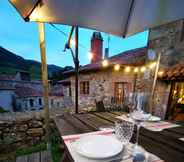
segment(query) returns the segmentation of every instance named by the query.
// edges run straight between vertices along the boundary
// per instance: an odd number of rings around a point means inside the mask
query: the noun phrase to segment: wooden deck
[[[43,151],[41,152],[35,153],[28,155],[17,157],[16,162],[52,162],[52,157],[50,152],[48,151]]]
[[[164,131],[156,132],[150,131],[146,129],[142,128],[141,127],[140,133],[139,144],[143,146],[144,148],[150,152],[151,152],[167,162],[184,162],[184,141],[179,140],[179,138],[183,138],[184,136],[184,126],[179,126],[181,127],[177,127],[163,130]],[[61,135],[61,136],[74,134],[85,133],[93,131],[99,130],[100,127],[106,127],[113,126],[114,122],[119,120],[115,117],[122,114],[122,112],[101,112],[99,113],[95,112],[97,113],[76,114],[70,115],[72,114],[65,114],[61,116],[57,116],[55,119],[55,122],[59,131]],[[70,159],[69,156],[68,159]]]

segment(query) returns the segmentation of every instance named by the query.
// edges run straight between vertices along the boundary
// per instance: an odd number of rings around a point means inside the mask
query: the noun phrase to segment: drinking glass
[[[128,144],[133,134],[134,126],[134,124],[130,122],[126,121],[122,121],[120,122],[116,122],[115,125],[115,134],[118,140],[119,139],[124,145]]]
[[[130,116],[134,121],[137,127],[136,140],[135,147],[138,147],[138,142],[139,136],[140,128],[143,122],[148,121],[149,117],[150,119],[151,114],[145,113],[144,111],[140,110],[137,110],[133,111],[130,115]]]

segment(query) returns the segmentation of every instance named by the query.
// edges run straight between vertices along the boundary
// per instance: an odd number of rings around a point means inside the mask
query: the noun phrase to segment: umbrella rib
[[[134,5],[134,1],[136,0],[131,0],[130,4],[131,2],[130,6],[127,18],[125,25],[125,28],[123,32],[123,38],[125,38],[127,31],[129,23],[129,21],[132,11]]]
[[[36,3],[27,15],[24,19],[26,20],[24,21],[29,21],[29,18],[32,13],[38,5],[39,4],[40,4],[42,0],[37,0],[37,2]]]

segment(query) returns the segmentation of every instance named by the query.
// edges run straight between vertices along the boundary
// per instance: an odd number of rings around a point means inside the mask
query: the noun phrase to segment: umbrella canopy
[[[184,0],[25,0],[10,0],[10,1],[18,11],[25,20],[34,21],[56,23],[88,28],[109,33],[116,35],[125,37],[145,30],[150,28],[184,18]]]

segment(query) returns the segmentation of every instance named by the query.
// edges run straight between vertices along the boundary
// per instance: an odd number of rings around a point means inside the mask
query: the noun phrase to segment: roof
[[[63,93],[63,88],[61,84],[57,84],[53,86],[50,88],[49,96],[55,96],[59,97],[64,96]]]
[[[0,90],[13,90],[11,91],[15,90],[14,86],[10,84],[0,83]]]
[[[0,75],[0,80],[13,80],[11,81],[15,80],[15,75],[1,74]]]
[[[28,97],[39,97],[43,96],[43,93],[42,92],[32,88],[28,87],[16,87],[15,92],[16,95],[21,98]]]
[[[119,54],[108,58],[109,63],[109,67],[111,67],[116,64],[120,64],[122,66],[127,66],[125,65],[132,66],[137,66],[141,65],[145,63],[145,57],[147,52],[147,48],[145,47],[141,48],[140,48],[123,52]],[[102,70],[101,60],[99,62],[88,64],[84,66],[80,67],[79,71],[80,73],[94,71],[98,70]],[[75,69],[64,72],[63,74],[68,75],[70,75],[74,73],[74,70]]]
[[[164,70],[164,75],[163,73],[162,77],[159,78],[162,80],[169,80],[167,81],[171,80],[169,81],[176,80],[184,80],[184,61],[182,61],[182,62],[171,67],[168,67],[170,68]]]

